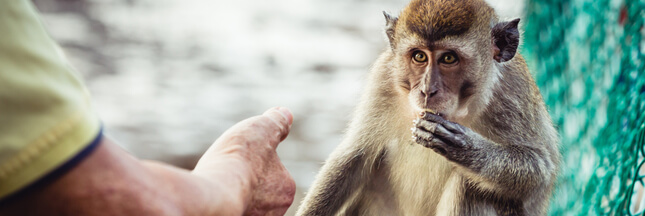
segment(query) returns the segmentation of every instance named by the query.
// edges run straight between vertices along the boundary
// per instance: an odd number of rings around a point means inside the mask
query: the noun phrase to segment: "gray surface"
[[[324,160],[340,141],[357,100],[370,64],[387,45],[382,30],[385,21],[380,11],[387,10],[396,15],[408,0],[372,1],[355,0],[347,1],[334,0],[220,1],[203,0],[187,1],[153,0],[67,1],[36,0],[50,34],[63,46],[71,61],[83,76],[93,96],[95,106],[105,125],[107,134],[118,141],[120,145],[139,157],[164,161],[186,168],[192,168],[201,154],[224,130],[240,120],[258,114],[271,107],[284,106],[291,109],[295,117],[291,135],[278,147],[278,153],[296,181],[299,191],[290,214],[312,182],[315,174]],[[510,0],[493,2],[505,17],[517,17],[521,12],[523,4]]]

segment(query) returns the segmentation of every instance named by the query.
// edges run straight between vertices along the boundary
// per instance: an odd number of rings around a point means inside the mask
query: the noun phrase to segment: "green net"
[[[644,163],[645,153],[643,146],[645,142],[645,33],[643,25],[645,18],[645,0],[528,0],[523,49],[523,54],[531,67],[562,140],[561,149],[563,161],[556,190],[552,199],[550,215],[643,215],[645,191],[644,185],[645,171]]]

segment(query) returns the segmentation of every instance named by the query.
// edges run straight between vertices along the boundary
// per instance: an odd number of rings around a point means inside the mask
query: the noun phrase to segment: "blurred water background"
[[[278,148],[278,154],[294,178],[298,187],[297,198],[287,215],[292,215],[324,160],[340,141],[365,81],[369,66],[387,46],[383,28],[385,23],[381,10],[397,14],[409,0],[277,0],[273,1],[253,0],[224,1],[216,0],[175,1],[169,0],[34,0],[50,34],[62,45],[73,64],[83,76],[108,134],[123,147],[140,158],[164,161],[190,170],[208,146],[226,129],[242,119],[259,114],[270,107],[283,106],[291,109],[295,117],[291,134]],[[524,0],[489,0],[503,18],[523,17]]]

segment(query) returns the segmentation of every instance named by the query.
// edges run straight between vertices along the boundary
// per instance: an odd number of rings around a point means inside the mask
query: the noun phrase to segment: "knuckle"
[[[283,125],[275,121],[273,118],[263,115],[256,121],[251,124],[249,128],[251,131],[251,133],[258,134],[265,138],[278,139],[278,140],[286,134],[286,127]]]
[[[423,142],[422,138],[419,136],[415,136],[415,142],[420,143],[426,143],[424,142]]]
[[[420,133],[419,136],[420,137],[425,140],[427,141],[427,140],[432,136],[427,133]]]
[[[288,124],[287,120],[282,117],[282,116],[278,114],[280,116],[276,117],[267,117],[266,123],[267,121],[267,127],[269,127],[272,131],[270,132],[274,133],[278,133],[277,137],[280,138],[285,135],[288,134],[289,130]]]
[[[295,195],[296,189],[296,185],[295,181],[292,176],[288,174],[287,177],[286,181],[288,194],[292,197]]]
[[[284,126],[288,125],[288,120],[281,114],[277,112],[279,111],[272,111],[274,112],[270,112],[266,115],[262,115],[270,119],[278,125],[280,126]]]
[[[435,123],[432,123],[428,124],[427,128],[426,128],[429,132],[434,133],[435,133],[437,128],[437,124]]]

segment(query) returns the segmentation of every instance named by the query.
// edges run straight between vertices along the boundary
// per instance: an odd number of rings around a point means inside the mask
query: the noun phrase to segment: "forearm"
[[[0,208],[0,215],[153,215],[211,215],[215,213],[223,215],[242,215],[244,204],[239,199],[242,188],[235,185],[225,185],[228,181],[221,181],[217,184],[192,174],[190,172],[162,164],[150,162],[143,162],[133,157],[105,138],[97,148],[91,154],[75,167],[56,180],[15,197]]]
[[[180,215],[242,215],[248,205],[250,196],[248,193],[247,185],[240,184],[236,179],[228,167],[224,166],[216,171],[221,178],[212,181],[185,170],[154,161],[144,161],[143,165],[153,174],[151,175],[161,180],[157,183],[159,192],[163,196],[171,195],[170,205],[176,205],[182,214]],[[229,167],[234,165],[229,163]]]
[[[286,108],[273,108],[261,115],[244,120],[225,132],[202,157],[193,171],[184,170],[160,163],[139,160],[125,152],[107,138],[103,139],[96,149],[73,168],[58,178],[4,202],[0,207],[0,215],[243,215],[283,215],[292,203],[295,191],[295,183],[275,152],[275,148],[287,136],[293,117]]]
[[[528,196],[534,194],[534,190],[542,190],[551,184],[554,170],[553,163],[542,153],[542,149],[529,146],[509,144],[510,145],[502,145],[491,142],[482,149],[478,151],[480,154],[470,154],[469,157],[474,159],[472,164],[465,168],[476,175],[467,175],[474,182],[479,182],[479,186],[484,190],[489,190],[505,196],[515,198]]]
[[[555,165],[548,153],[546,146],[539,138],[533,139],[534,143],[527,143],[519,137],[515,138],[509,136],[505,137],[507,143],[497,143],[462,125],[445,120],[442,116],[429,113],[424,113],[422,118],[416,119],[413,133],[416,142],[432,149],[457,165],[465,176],[482,190],[495,193],[503,197],[518,198],[532,195],[534,190],[543,190],[551,185],[554,180]]]

